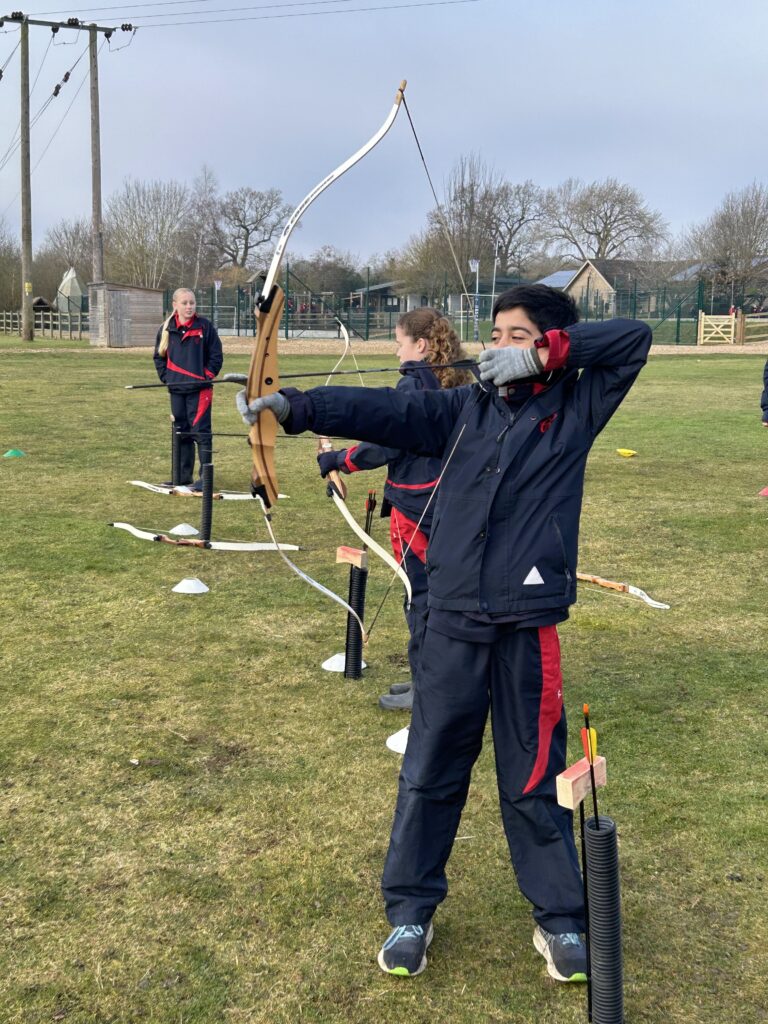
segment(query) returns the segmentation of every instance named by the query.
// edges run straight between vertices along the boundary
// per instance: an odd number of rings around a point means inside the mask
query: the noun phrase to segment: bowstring
[[[346,610],[357,622],[360,628],[363,644],[367,643],[369,635],[361,618],[358,614],[346,601],[302,570],[288,557],[277,542],[271,523],[271,517],[262,498],[257,495],[268,531],[271,538],[284,562],[302,579],[324,595],[330,598]]]
[[[447,221],[441,204],[438,198],[424,154],[405,96],[403,94],[402,101],[419,153],[436,206],[439,221],[444,235],[449,247],[460,281],[463,294],[469,306],[470,295],[451,239]],[[485,347],[484,342],[480,338],[483,349]]]
[[[464,413],[464,422],[449,454],[442,467],[434,488],[417,523],[412,536],[404,550],[400,544],[402,554],[399,560],[401,567],[410,550],[423,521],[437,493],[443,478],[457,449],[462,436],[467,426],[469,416],[484,390],[478,384],[475,396],[469,404]],[[391,578],[384,595],[371,621],[368,631],[369,638],[377,620],[397,576],[395,572]]]

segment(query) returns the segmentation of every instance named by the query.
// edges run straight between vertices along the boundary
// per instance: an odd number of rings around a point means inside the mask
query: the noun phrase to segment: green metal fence
[[[646,289],[635,286],[604,293],[588,290],[576,299],[582,320],[602,320],[618,316],[646,320],[653,330],[655,344],[696,345],[698,310],[708,313],[726,313],[733,304],[750,311],[750,304],[741,296],[734,296],[714,289],[703,280]],[[374,304],[359,306],[360,292],[352,296],[315,292],[287,268],[283,284],[287,295],[279,334],[286,339],[308,337],[341,338],[340,321],[350,334],[360,339],[394,339],[396,324],[402,312],[398,309],[379,311]],[[253,310],[259,287],[255,284],[242,287],[216,289],[212,286],[196,290],[199,313],[211,319],[221,333],[247,336],[255,334],[256,321]],[[449,314],[461,340],[472,341],[474,329],[473,309],[468,307],[459,314]],[[481,294],[478,299],[481,338],[486,342],[490,336],[492,303],[496,296]],[[165,294],[165,309],[170,312],[172,289]]]
[[[195,289],[198,313],[212,321],[222,334],[253,335],[255,328],[255,318],[253,314],[253,308],[257,290],[255,286],[217,289],[213,285]],[[164,299],[164,307],[166,316],[172,310],[172,297],[174,288],[165,290]]]

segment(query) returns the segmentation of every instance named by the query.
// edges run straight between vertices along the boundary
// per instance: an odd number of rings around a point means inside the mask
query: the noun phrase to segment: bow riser
[[[248,401],[276,392],[279,388],[278,351],[278,335],[285,299],[283,289],[277,286],[271,290],[268,308],[257,309],[258,329],[254,352],[249,371],[246,392]],[[271,411],[265,410],[251,428],[249,434],[253,466],[251,477],[251,490],[254,495],[260,496],[268,508],[275,504],[278,494],[278,487],[274,455],[275,443],[278,427],[277,419]]]

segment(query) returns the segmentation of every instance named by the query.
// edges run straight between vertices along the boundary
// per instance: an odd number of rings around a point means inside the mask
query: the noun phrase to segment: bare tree
[[[125,283],[157,288],[167,283],[166,270],[171,265],[180,244],[182,230],[189,203],[189,193],[187,187],[175,181],[141,182],[127,178],[121,192],[109,197],[105,219],[105,233],[107,237],[107,259],[110,276]]]
[[[34,258],[34,277],[36,289],[39,294],[53,301],[63,276],[70,268],[74,268],[82,283],[90,282],[92,271],[92,243],[90,222],[86,217],[72,220],[62,220],[49,229]]]
[[[520,183],[506,181],[475,154],[459,158],[446,181],[444,203],[429,214],[427,229],[411,239],[403,252],[403,273],[411,286],[427,294],[443,294],[447,283],[451,291],[463,290],[460,275],[470,291],[475,283],[470,280],[469,260],[479,259],[481,272],[490,278],[496,257],[502,272],[524,273],[531,260],[539,258],[545,245],[541,229],[541,189],[530,180]]]
[[[292,209],[284,203],[281,192],[277,189],[271,189],[261,192],[245,186],[226,194],[218,205],[218,220],[214,241],[220,254],[220,266],[230,265],[243,268],[260,269],[266,264],[265,256],[270,244],[284,224]]]
[[[446,289],[460,290],[460,286],[449,249],[442,231],[438,228],[432,227],[412,237],[404,248],[397,262],[395,277],[403,282],[406,291],[425,295],[432,304],[441,303]]]
[[[686,234],[686,244],[691,253],[708,268],[719,285],[731,288],[736,296],[755,291],[762,296],[768,291],[768,187],[754,182],[740,191],[728,193],[717,210],[702,224],[691,228]]]
[[[396,250],[388,250],[381,254],[374,253],[370,256],[367,263],[371,271],[371,282],[380,283],[390,282],[396,280],[401,271],[401,254]]]
[[[499,187],[496,199],[495,222],[495,239],[498,243],[499,258],[503,271],[523,274],[531,261],[541,256],[544,246],[544,237],[541,230],[541,217],[542,190],[531,181],[527,181],[518,184],[504,183]]]
[[[666,236],[666,225],[659,212],[650,209],[637,190],[612,178],[585,184],[578,179],[570,178],[555,188],[546,191],[542,208],[548,238],[563,255],[577,256],[581,259],[594,258],[631,258],[643,247],[655,241],[659,242]]]
[[[461,282],[456,262],[466,283],[469,259],[477,259],[485,266],[489,266],[494,257],[501,194],[505,183],[477,154],[459,157],[445,183],[443,205],[429,214],[427,231],[409,244],[411,266],[418,247],[427,248],[431,259],[438,259],[443,276],[447,273],[452,290],[461,289]],[[429,273],[433,275],[435,268],[431,268]]]
[[[13,236],[8,228],[4,218],[0,217],[0,310],[18,310],[20,305],[21,255],[19,243]]]
[[[91,222],[85,217],[73,220],[62,220],[48,230],[41,249],[54,256],[64,265],[64,271],[72,267],[78,270],[83,270],[87,267],[86,276],[90,275],[90,268],[92,260],[92,249]]]
[[[189,211],[181,232],[178,254],[177,282],[195,289],[203,282],[209,281],[222,261],[216,242],[219,234],[219,208],[218,181],[212,169],[204,164],[191,187],[189,201]]]
[[[306,259],[291,260],[290,268],[297,278],[304,282],[311,291],[318,294],[328,292],[340,297],[345,297],[360,288],[364,280],[358,266],[358,259],[350,253],[342,252],[328,245],[322,247]]]

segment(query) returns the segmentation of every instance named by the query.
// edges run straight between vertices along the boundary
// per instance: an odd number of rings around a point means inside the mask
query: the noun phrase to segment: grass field
[[[481,756],[449,869],[450,895],[438,912],[428,971],[412,982],[388,977],[375,966],[376,951],[388,932],[377,888],[392,816],[399,759],[384,748],[384,738],[407,720],[376,708],[376,695],[407,675],[405,627],[397,593],[390,594],[366,652],[366,678],[354,683],[321,671],[321,660],[344,647],[344,612],[291,574],[276,556],[193,551],[140,542],[106,525],[115,518],[156,529],[199,520],[199,502],[151,495],[126,484],[168,477],[168,402],[163,391],[125,392],[120,385],[153,378],[150,354],[80,351],[25,354],[0,351],[0,448],[26,452],[1,462],[3,528],[0,549],[2,643],[0,885],[4,925],[0,957],[0,1020],[9,1024],[255,1024],[407,1022],[411,1024],[569,1024],[586,1021],[584,988],[552,983],[532,945],[530,912],[516,889],[499,820],[490,738]],[[628,1024],[750,1024],[768,1020],[766,796],[766,558],[768,435],[758,424],[763,356],[655,357],[593,450],[587,476],[580,569],[636,584],[672,606],[668,613],[584,584],[570,621],[561,628],[573,760],[577,758],[580,705],[588,700],[610,776],[600,805],[619,825],[625,948],[626,1012]],[[290,495],[274,518],[278,539],[301,544],[297,564],[345,596],[347,572],[333,563],[336,545],[355,542],[323,493],[310,440],[279,439],[280,487]],[[213,534],[224,539],[268,538],[248,503],[217,503]],[[216,458],[218,487],[243,490],[250,468],[243,441],[221,437]],[[242,432],[229,389],[217,395],[213,420],[221,432]],[[390,574],[375,563],[368,582],[368,620],[386,590]],[[184,576],[199,576],[211,589],[199,598],[170,592]],[[284,373],[329,367],[328,356],[284,359]],[[354,479],[350,504],[361,518],[366,486],[381,474]],[[229,357],[226,370],[246,369],[247,356]],[[618,447],[636,449],[636,459],[619,458]]]

